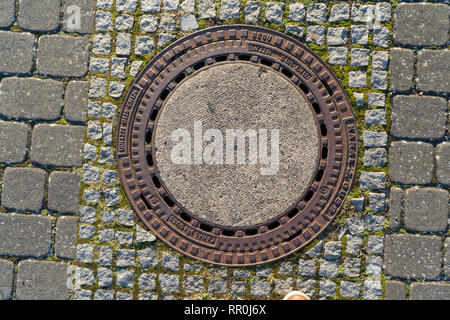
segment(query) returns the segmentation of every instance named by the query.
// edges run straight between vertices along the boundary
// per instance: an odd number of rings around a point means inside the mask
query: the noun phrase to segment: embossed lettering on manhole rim
[[[246,266],[269,262],[285,256],[307,245],[328,225],[340,210],[350,190],[356,171],[358,148],[357,124],[348,97],[339,81],[323,60],[302,43],[286,35],[269,29],[243,25],[229,25],[205,29],[180,39],[155,56],[134,81],[123,104],[117,128],[117,160],[122,184],[132,207],[147,227],[169,246],[190,257],[214,264],[229,266]],[[267,145],[258,139],[258,147],[243,152],[239,163],[239,149],[228,146],[227,133],[241,133],[241,146],[250,145],[251,133],[267,137]],[[182,153],[188,161],[181,162],[173,161],[174,152],[181,140],[187,143]],[[206,161],[208,153],[230,157],[222,161]],[[232,136],[231,142],[238,144],[239,137]],[[252,152],[256,161],[250,162]]]

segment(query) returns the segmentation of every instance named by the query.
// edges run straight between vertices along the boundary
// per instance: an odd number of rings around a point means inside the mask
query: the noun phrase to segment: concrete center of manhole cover
[[[328,226],[344,204],[355,176],[358,151],[357,125],[349,99],[338,79],[322,59],[302,43],[284,34],[261,27],[241,25],[227,25],[201,30],[175,41],[152,59],[133,83],[123,104],[117,127],[117,163],[124,191],[137,215],[164,243],[192,258],[220,265],[243,266],[264,263],[284,257],[308,244]]]
[[[309,185],[318,162],[319,150],[319,134],[311,105],[294,85],[278,73],[266,67],[239,62],[216,65],[202,70],[178,85],[163,105],[159,118],[155,136],[156,162],[162,181],[177,202],[196,216],[217,225],[233,227],[256,225],[269,220],[284,212],[297,201]]]

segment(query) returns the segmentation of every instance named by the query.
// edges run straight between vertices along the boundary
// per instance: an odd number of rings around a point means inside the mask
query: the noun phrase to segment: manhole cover
[[[335,75],[319,57],[297,40],[272,30],[253,26],[229,25],[201,30],[177,41],[153,58],[136,79],[123,104],[117,130],[117,160],[124,190],[134,209],[145,224],[165,243],[190,257],[219,265],[240,266],[269,262],[287,255],[307,244],[326,227],[341,208],[353,182],[357,163],[357,126],[348,97]]]

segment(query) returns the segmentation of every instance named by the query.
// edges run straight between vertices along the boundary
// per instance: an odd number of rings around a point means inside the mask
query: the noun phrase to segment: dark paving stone
[[[441,238],[437,236],[425,236],[402,234],[396,234],[385,236],[384,269],[386,275],[402,278],[427,279],[435,279],[440,275],[441,269]]]
[[[28,78],[6,78],[2,80],[0,90],[0,114],[9,118],[15,118],[39,120],[55,120],[60,118],[63,101],[64,86],[62,82],[48,79]]]
[[[32,0],[20,0],[19,4],[18,23],[20,28],[27,30],[44,32],[56,30],[59,26],[61,0],[42,0],[38,1]]]
[[[89,48],[89,38],[54,35],[45,35],[40,37],[38,46],[37,65],[37,70],[39,74],[61,77],[83,77],[88,72]]]
[[[411,283],[410,292],[410,300],[450,300],[450,284],[446,283],[416,283]]]
[[[443,189],[433,188],[414,188],[406,190],[405,202],[404,221],[406,229],[414,231],[433,232],[445,231],[447,227],[449,206],[449,192]]]
[[[4,0],[0,2],[0,27],[8,27],[13,24],[15,13],[15,5],[16,1],[14,0]]]
[[[37,211],[42,208],[44,199],[47,174],[44,170],[36,168],[17,168],[9,167],[5,169],[3,180],[1,202],[3,207],[16,210],[25,211]]]
[[[392,187],[390,191],[389,215],[390,229],[395,231],[399,229],[400,229],[401,225],[402,205],[404,195],[404,191],[400,188],[396,187]]]
[[[6,300],[11,298],[12,296],[13,289],[14,283],[13,284],[14,272],[14,263],[10,261],[2,259],[0,259],[0,300]]]
[[[446,185],[450,185],[450,142],[443,142],[437,146],[436,151],[436,156],[437,166],[436,171],[437,179],[438,183]]]
[[[75,259],[76,257],[76,243],[77,235],[78,217],[68,217],[64,216],[59,218],[56,225],[55,248],[55,256],[60,258]]]
[[[81,34],[85,34],[92,33],[94,24],[94,7],[95,1],[91,0],[65,0],[64,5],[63,30],[69,32],[75,32]],[[80,23],[79,28],[73,28],[73,13],[68,10],[69,7],[74,5],[77,6],[81,9],[81,19]]]
[[[390,158],[389,175],[390,179],[393,183],[408,184],[430,184],[432,181],[434,166],[433,146],[427,143],[407,142],[392,142],[389,154]]]
[[[77,214],[78,210],[79,202],[80,180],[80,174],[76,173],[64,172],[52,172],[49,177],[48,198],[48,208],[53,211],[61,213],[72,214]]]
[[[71,166],[81,167],[82,161],[82,150],[85,127],[81,126],[55,125],[40,124],[34,127],[32,134],[31,153],[31,162],[46,166],[50,166],[73,167]]]
[[[414,53],[412,50],[400,48],[392,48],[390,52],[391,56],[389,73],[390,81],[390,91],[407,91],[411,89],[413,84],[415,58]]]
[[[0,50],[0,73],[6,73],[25,74],[32,71],[34,54],[35,36],[31,34],[5,31],[0,31],[0,47],[3,50]]]
[[[417,55],[416,87],[417,91],[431,92],[450,92],[450,80],[449,76],[450,70],[450,50],[420,50]]]
[[[46,216],[23,214],[0,213],[0,255],[24,257],[45,257],[50,254],[51,246],[51,239],[52,217]]]
[[[72,122],[85,122],[86,118],[86,111],[88,100],[88,94],[89,86],[87,81],[71,81],[67,86],[65,94],[65,99],[64,116],[67,121]]]
[[[406,298],[406,284],[400,281],[387,280],[385,283],[385,300],[405,300]]]
[[[440,139],[445,135],[447,120],[447,100],[440,97],[412,95],[414,96],[404,96],[402,95],[393,97],[393,104],[391,118],[391,135],[396,137],[416,139]]]
[[[447,279],[450,279],[450,238],[446,238],[444,242],[444,274]]]
[[[0,163],[20,163],[24,161],[26,157],[28,142],[29,133],[30,129],[28,125],[21,123],[0,121]]]
[[[447,4],[426,4],[422,3],[410,4],[403,3],[398,6],[394,15],[394,42],[396,45],[427,46],[436,45],[441,46],[446,45],[448,40],[449,20],[449,13]]]
[[[67,286],[67,280],[69,275],[66,271],[70,264],[47,261],[40,261],[26,260],[19,263],[18,268],[16,290],[16,298],[19,300],[69,300],[69,290]]]

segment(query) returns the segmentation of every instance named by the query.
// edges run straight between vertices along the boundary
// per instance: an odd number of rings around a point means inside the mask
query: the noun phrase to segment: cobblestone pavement
[[[179,0],[3,0],[0,4],[0,125],[1,200],[0,225],[0,299],[278,299],[292,289],[299,289],[317,299],[450,299],[449,187],[450,183],[450,153],[448,113],[450,57],[448,48],[449,10],[446,1],[422,3],[351,1],[296,1]],[[230,23],[256,24],[285,32],[305,42],[329,64],[345,86],[356,113],[361,140],[357,178],[348,202],[331,226],[308,247],[278,262],[251,268],[220,268],[194,261],[173,251],[151,235],[135,217],[120,186],[114,154],[116,119],[126,92],[137,74],[153,55],[174,40],[196,30],[215,25]],[[71,5],[81,8],[81,24],[78,29],[71,29]]]

